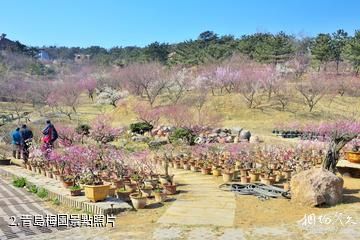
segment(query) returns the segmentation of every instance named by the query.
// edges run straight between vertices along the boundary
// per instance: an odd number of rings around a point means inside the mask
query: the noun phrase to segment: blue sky
[[[360,29],[360,1],[352,0],[233,0],[96,0],[0,0],[0,32],[6,33],[10,39],[18,40],[26,44],[37,46],[49,45],[66,46],[79,46],[84,47],[97,45],[109,48],[113,46],[127,46],[131,45],[144,46],[155,41],[172,43],[197,38],[200,32],[211,30],[219,34],[231,34],[237,37],[242,35],[261,31],[278,32],[282,30],[290,34],[312,36],[320,32],[333,32],[341,27],[353,35],[354,29]]]

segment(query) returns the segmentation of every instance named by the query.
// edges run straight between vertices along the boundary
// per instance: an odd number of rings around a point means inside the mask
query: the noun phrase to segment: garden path
[[[229,227],[233,226],[235,215],[236,203],[234,193],[226,192],[220,190],[213,176],[205,175],[189,171],[172,169],[172,174],[175,174],[175,182],[180,184],[180,194],[177,199],[166,211],[159,219],[157,223],[166,224],[197,225],[209,225],[225,227]]]

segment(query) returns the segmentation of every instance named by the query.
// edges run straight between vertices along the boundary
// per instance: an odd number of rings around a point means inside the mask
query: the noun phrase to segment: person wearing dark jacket
[[[21,153],[21,145],[22,139],[20,131],[20,128],[16,128],[16,130],[11,133],[12,141],[12,149],[13,157],[19,159],[20,159]]]
[[[33,132],[24,124],[21,129],[20,131],[22,139],[21,145],[22,149],[22,155],[25,162],[26,163],[28,159],[29,155],[29,148],[32,142],[33,134]]]
[[[49,119],[48,121],[47,119],[46,124],[47,124],[45,128],[42,131],[42,132],[44,136],[42,140],[45,145],[51,148],[53,147],[53,143],[57,140],[58,136],[58,134],[54,126]]]

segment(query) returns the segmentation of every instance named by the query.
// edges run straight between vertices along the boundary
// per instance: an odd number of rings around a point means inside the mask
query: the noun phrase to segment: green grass
[[[48,191],[44,188],[39,188],[36,194],[39,198],[43,199],[47,197],[48,195]]]
[[[27,186],[26,186],[28,191],[32,193],[36,194],[38,190],[37,186],[33,184],[27,184]]]
[[[22,188],[26,186],[27,182],[26,178],[22,177],[17,177],[13,178],[12,182],[13,186],[20,188]]]
[[[51,200],[53,205],[59,206],[60,204],[60,202],[58,198],[54,198]]]

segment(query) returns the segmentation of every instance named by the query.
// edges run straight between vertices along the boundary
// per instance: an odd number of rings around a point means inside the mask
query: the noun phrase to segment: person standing
[[[21,153],[21,143],[22,139],[21,137],[20,128],[16,128],[16,130],[11,133],[12,141],[12,153],[14,158],[20,159]]]
[[[49,119],[48,121],[47,119],[46,124],[47,124],[45,128],[42,131],[43,135],[44,135],[42,140],[45,145],[46,148],[49,149],[53,148],[53,145],[56,140],[57,140],[58,136],[58,134],[54,126]]]
[[[33,137],[33,132],[28,128],[26,124],[23,124],[21,129],[20,131],[22,139],[21,145],[22,149],[22,153],[23,159],[24,160],[26,164],[27,163],[29,155],[29,148],[31,145]]]

